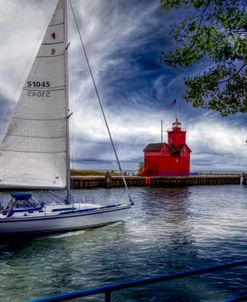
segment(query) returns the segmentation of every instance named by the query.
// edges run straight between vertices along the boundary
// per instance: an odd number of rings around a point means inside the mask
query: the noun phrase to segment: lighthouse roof
[[[168,147],[168,144],[164,143],[151,143],[153,144],[148,144],[143,151],[159,151],[162,147],[163,145],[167,145]]]
[[[173,146],[166,143],[152,143],[154,144],[149,144],[145,147],[143,151],[146,152],[155,152],[155,151],[159,152],[163,146],[165,146],[171,151],[171,155],[175,156],[180,154],[181,149],[185,147],[190,153],[191,151],[187,144],[182,144],[180,145],[176,148]]]

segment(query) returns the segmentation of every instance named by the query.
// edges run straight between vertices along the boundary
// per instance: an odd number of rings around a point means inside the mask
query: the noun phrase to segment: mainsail
[[[8,129],[0,147],[0,187],[39,188],[64,188],[66,185],[66,153],[67,123],[68,107],[66,93],[66,50],[65,27],[64,0],[59,0],[44,37],[26,82],[22,90],[13,116]]]

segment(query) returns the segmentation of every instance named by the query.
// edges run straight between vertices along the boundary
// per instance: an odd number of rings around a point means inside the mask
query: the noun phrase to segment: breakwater
[[[157,187],[174,186],[181,186],[204,185],[218,185],[237,184],[241,184],[241,175],[199,175],[197,176],[189,176],[183,177],[179,176],[169,177],[158,177],[126,176],[125,178],[128,186],[142,187],[147,186]],[[102,187],[110,188],[115,187],[120,187],[124,186],[123,180],[121,176],[112,176],[107,174],[104,176],[72,176],[71,179],[72,188],[77,189],[87,188]]]

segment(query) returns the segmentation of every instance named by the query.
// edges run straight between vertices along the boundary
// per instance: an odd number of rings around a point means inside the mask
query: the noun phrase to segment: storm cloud
[[[174,49],[175,45],[171,38],[172,25],[176,22],[177,12],[163,13],[158,0],[82,0],[84,1],[72,0],[81,32],[114,140],[124,167],[135,169],[143,158],[143,149],[147,144],[160,141],[160,120],[164,120],[164,129],[170,128],[175,116],[174,108],[170,104],[177,98],[177,111],[183,127],[187,130],[187,141],[192,151],[192,170],[246,170],[247,151],[245,142],[247,129],[246,114],[239,114],[233,117],[223,118],[217,114],[199,109],[194,109],[180,97],[184,88],[183,80],[186,76],[200,72],[209,67],[206,61],[186,69],[179,68],[173,69],[159,64],[159,56],[161,49]],[[0,50],[0,124],[2,136],[10,118],[24,82],[36,54],[44,32],[54,9],[57,1],[15,0],[10,1],[0,0],[1,26],[0,35],[2,43]],[[69,62],[70,72],[70,106],[73,113],[71,120],[72,158],[75,168],[81,163],[83,168],[91,168],[91,162],[108,163],[114,162],[114,157],[97,101],[70,9],[69,7],[69,36],[71,41]]]

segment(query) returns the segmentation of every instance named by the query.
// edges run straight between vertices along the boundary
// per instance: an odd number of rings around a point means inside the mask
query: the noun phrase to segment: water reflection
[[[11,302],[24,301],[31,297],[39,296],[92,287],[103,284],[180,271],[230,260],[235,260],[246,257],[247,244],[245,239],[247,226],[246,215],[246,192],[243,188],[236,186],[206,186],[204,187],[158,188],[130,188],[131,193],[136,203],[130,212],[126,223],[120,223],[97,229],[45,236],[31,239],[20,239],[0,242],[0,267],[1,271],[0,280],[1,286],[0,301]],[[146,288],[116,293],[114,301],[223,301],[242,290],[246,282],[247,273],[245,269],[228,273],[221,273],[217,275],[203,278],[191,278]],[[98,199],[105,200],[107,196],[111,200],[117,199],[122,193],[122,189],[110,190],[99,189],[83,192],[75,191],[77,198],[86,198],[94,193]],[[92,301],[102,301],[96,297]]]
[[[191,233],[192,227],[190,219],[190,201],[189,197],[191,193],[189,188],[185,187],[175,189],[173,188],[167,188],[147,189],[145,190],[142,204],[146,219],[142,222],[150,228],[150,233],[155,233],[155,237],[167,248],[178,250],[187,245],[192,245],[193,241]]]

